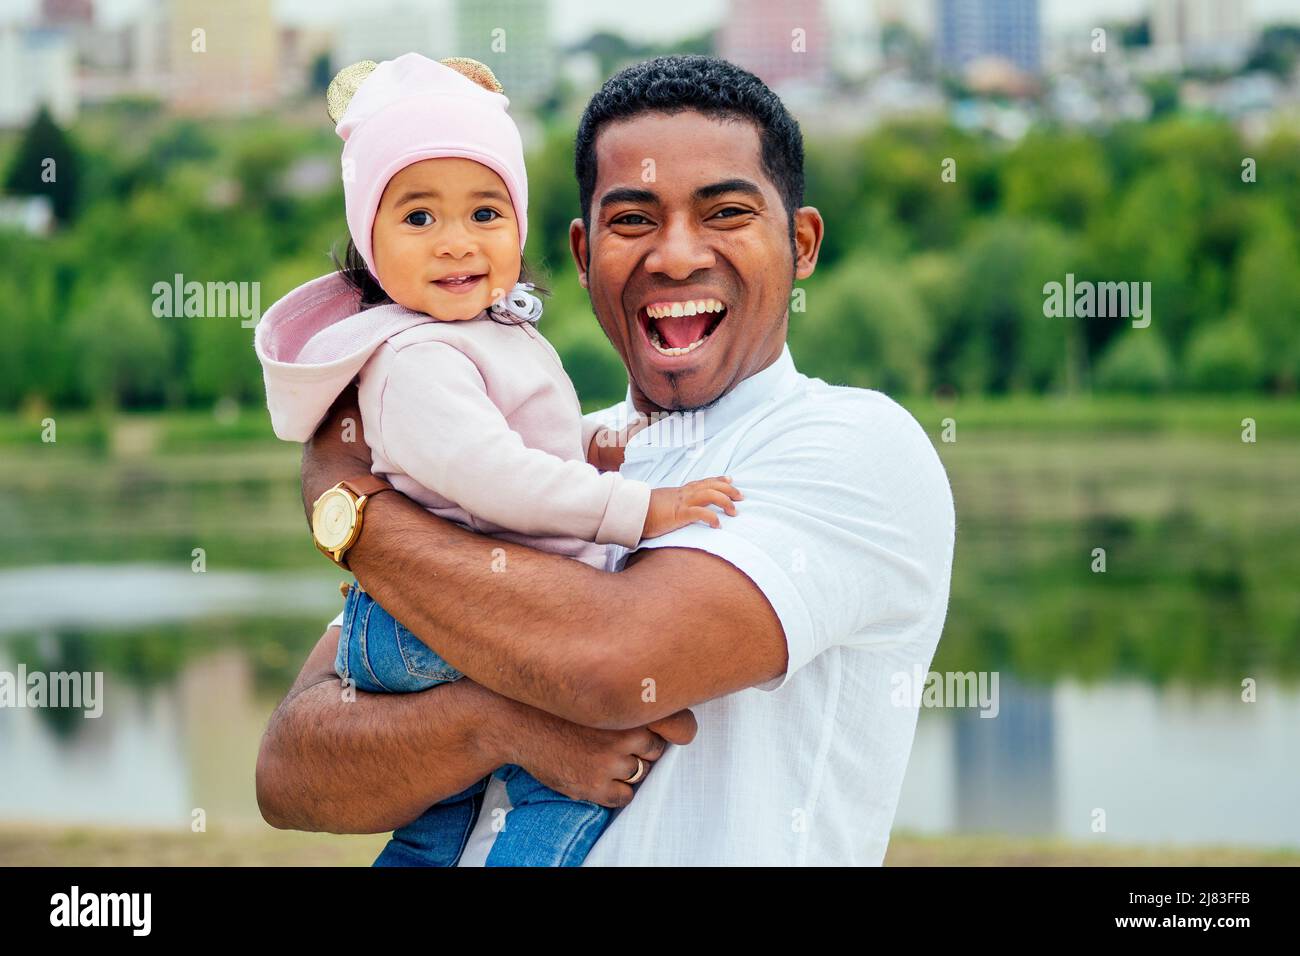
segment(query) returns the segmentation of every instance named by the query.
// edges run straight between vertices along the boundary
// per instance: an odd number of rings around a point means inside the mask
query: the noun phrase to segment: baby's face
[[[435,158],[408,165],[389,181],[382,197],[372,230],[373,254],[380,284],[395,303],[446,322],[472,319],[511,289],[519,279],[521,261],[518,225],[508,191],[500,177],[484,165],[463,158]]]

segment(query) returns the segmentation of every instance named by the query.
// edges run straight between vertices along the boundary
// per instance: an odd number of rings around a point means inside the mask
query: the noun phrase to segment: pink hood
[[[255,350],[263,368],[269,410],[275,434],[282,440],[304,442],[310,438],[339,394],[354,380],[376,349],[390,337],[415,326],[436,320],[398,305],[383,305],[360,311],[358,293],[336,272],[307,282],[276,302],[264,315],[255,330]]]

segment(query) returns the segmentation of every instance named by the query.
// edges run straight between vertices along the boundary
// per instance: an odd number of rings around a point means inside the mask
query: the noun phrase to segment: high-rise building
[[[335,69],[363,60],[385,61],[411,51],[435,59],[456,54],[456,36],[453,0],[398,0],[381,5],[358,4],[355,11],[347,13],[339,24],[331,58]]]
[[[59,26],[68,25],[88,25],[94,22],[94,0],[41,0],[40,11],[40,20],[43,25]]]
[[[83,71],[111,70],[124,71],[126,64],[126,32],[119,28],[108,28],[96,23],[94,0],[41,0],[37,27],[65,32],[73,42],[77,66]],[[79,75],[78,86],[83,86],[85,77]]]
[[[552,92],[558,73],[558,59],[551,33],[549,0],[457,0],[455,13],[456,25],[456,55],[474,58],[488,65],[500,81],[513,107],[535,104]]]
[[[936,54],[939,64],[952,73],[965,74],[973,67],[980,68],[998,60],[1023,74],[1037,75],[1041,68],[1039,0],[936,0]]]
[[[77,96],[74,41],[67,32],[48,28],[0,25],[0,127],[15,127],[27,123],[41,106],[46,106],[57,121],[65,124],[75,118],[77,110]]]
[[[869,5],[859,0],[825,0],[824,18],[835,26],[829,33],[829,71],[838,78],[853,81],[862,80],[880,65],[882,52],[881,33],[879,19]]]
[[[273,105],[278,95],[277,73],[278,33],[272,13],[272,0],[224,0],[220,4],[203,0],[167,0],[166,13],[168,100],[174,110],[190,113],[248,112]]]
[[[774,89],[796,85],[819,88],[828,78],[831,59],[830,41],[821,0],[730,0],[718,37],[718,55],[752,72]]]
[[[1235,68],[1245,61],[1254,40],[1254,36],[1246,0],[1153,0],[1150,11],[1151,45],[1156,55],[1175,67],[1218,67]]]
[[[332,48],[337,37],[332,28],[281,24],[278,33],[278,71],[281,97],[291,97],[300,95],[307,91],[313,79],[313,73],[317,62],[322,55],[326,57],[336,70],[347,64],[337,63],[332,59]]]

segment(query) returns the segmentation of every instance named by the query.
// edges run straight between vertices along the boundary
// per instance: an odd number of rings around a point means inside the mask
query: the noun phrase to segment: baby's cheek
[[[522,264],[522,258],[517,243],[517,232],[508,238],[503,236],[493,257],[493,285],[501,290],[498,297],[513,288],[519,277]]]

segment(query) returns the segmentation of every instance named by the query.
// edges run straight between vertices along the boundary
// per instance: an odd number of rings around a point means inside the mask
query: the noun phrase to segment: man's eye
[[[472,216],[475,222],[482,223],[488,223],[501,216],[496,210],[486,207],[475,210]]]
[[[738,215],[747,215],[750,211],[741,207],[726,207],[715,214],[716,217],[733,218]]]
[[[637,226],[642,225],[649,224],[649,220],[639,214],[629,213],[612,220],[612,224]]]
[[[431,215],[426,210],[417,210],[410,213],[406,216],[404,221],[414,226],[425,226],[431,224],[433,220]],[[419,217],[424,217],[424,221],[416,221]]]

